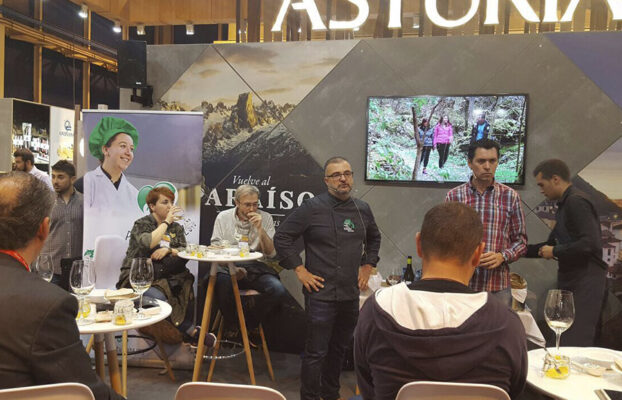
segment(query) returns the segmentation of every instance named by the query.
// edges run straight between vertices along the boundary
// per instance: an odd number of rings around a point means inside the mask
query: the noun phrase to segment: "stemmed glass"
[[[140,295],[139,306],[139,312],[136,318],[138,320],[142,320],[150,318],[142,311],[144,311],[142,307],[143,293],[149,289],[154,279],[154,273],[152,261],[148,258],[133,258],[130,270],[130,283],[135,292],[136,292]]]
[[[402,279],[401,268],[397,267],[394,267],[390,272],[386,279],[387,283],[391,286],[398,284]]]
[[[90,293],[94,288],[96,279],[95,270],[95,266],[93,262],[82,260],[75,260],[72,264],[70,275],[70,285],[72,289],[77,295],[79,299],[79,318],[77,322],[78,325],[87,325],[93,323],[93,320],[87,320],[84,314],[84,297]]]
[[[572,291],[553,289],[548,292],[545,304],[544,313],[546,322],[556,335],[556,351],[559,356],[560,335],[569,328],[574,323],[575,311]]]
[[[34,272],[43,279],[48,282],[51,282],[54,272],[51,256],[50,254],[40,254],[35,260],[32,264],[32,271]]]

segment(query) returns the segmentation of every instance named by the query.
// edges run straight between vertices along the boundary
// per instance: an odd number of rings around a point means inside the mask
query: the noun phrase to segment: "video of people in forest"
[[[524,184],[524,169],[528,98],[525,94],[497,95],[453,96],[368,97],[366,172],[365,179],[369,181],[402,182],[462,183],[470,180],[471,172],[468,166],[467,153],[470,144],[481,139],[492,139],[500,145],[500,155],[495,177],[496,181],[507,184],[520,185]]]

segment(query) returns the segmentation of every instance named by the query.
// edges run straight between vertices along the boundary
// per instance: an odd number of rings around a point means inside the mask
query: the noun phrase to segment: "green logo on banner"
[[[178,192],[174,185],[169,182],[164,181],[156,183],[155,185],[145,185],[139,190],[137,198],[138,204],[141,210],[148,213],[149,209],[146,202],[146,198],[149,192],[153,189],[159,187],[165,187],[171,190],[175,197],[175,203],[177,202]]]

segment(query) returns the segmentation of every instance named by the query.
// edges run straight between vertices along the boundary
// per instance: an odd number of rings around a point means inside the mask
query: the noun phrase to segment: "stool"
[[[224,319],[219,311],[218,311],[212,327],[212,331],[218,326],[217,339],[213,351],[208,374],[207,381],[211,382],[221,341],[224,324]],[[261,322],[259,325],[259,331],[261,339],[261,343],[268,370],[269,375],[272,381],[276,381],[274,375],[268,348]],[[256,296],[261,295],[258,291],[252,289],[248,290],[239,290],[240,297]]]

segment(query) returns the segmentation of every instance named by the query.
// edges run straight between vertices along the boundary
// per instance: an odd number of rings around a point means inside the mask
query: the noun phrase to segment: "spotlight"
[[[121,33],[122,31],[121,27],[119,23],[120,22],[115,22],[114,27],[111,29],[116,33]]]
[[[300,26],[298,29],[298,33],[302,33],[302,30]]]
[[[80,11],[78,13],[79,17],[80,17],[84,19],[88,18],[88,8],[86,4],[83,4],[81,7]]]
[[[146,34],[145,31],[145,25],[143,24],[138,24],[136,28],[137,31],[137,35],[141,35],[141,36]]]
[[[187,24],[186,25],[186,35],[194,35],[194,25],[191,23]]]

